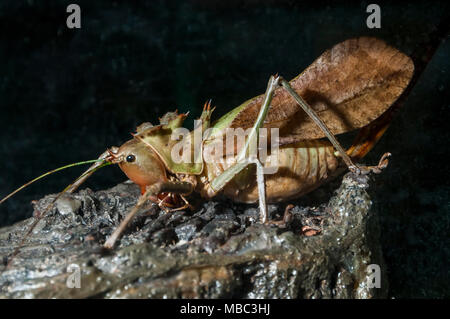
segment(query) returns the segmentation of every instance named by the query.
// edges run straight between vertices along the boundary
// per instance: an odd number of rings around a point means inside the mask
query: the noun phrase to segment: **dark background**
[[[157,117],[175,109],[191,112],[191,120],[199,115],[204,102],[211,98],[217,107],[215,118],[251,97],[264,92],[269,76],[275,72],[292,79],[325,50],[345,39],[362,35],[377,36],[410,55],[425,40],[450,9],[445,2],[397,1],[393,4],[376,0],[382,12],[381,29],[368,29],[366,23],[368,2],[280,1],[151,1],[139,3],[132,1],[34,1],[1,0],[0,5],[0,154],[1,160],[0,188],[2,196],[45,171],[68,163],[95,158],[108,147],[124,143],[138,124],[145,121],[157,122]],[[400,112],[383,138],[365,161],[374,164],[385,151],[393,153],[390,167],[372,183],[370,191],[377,212],[381,218],[383,251],[389,268],[390,294],[394,298],[417,297],[450,297],[449,207],[448,120],[449,45],[447,41],[442,43]],[[30,201],[61,190],[82,172],[83,168],[74,168],[56,174],[18,194],[0,207],[0,225],[7,225],[30,216],[32,212]],[[126,179],[117,167],[109,167],[101,170],[83,186],[95,189],[110,187]],[[66,26],[66,6],[72,2],[81,6],[82,28],[70,30]]]

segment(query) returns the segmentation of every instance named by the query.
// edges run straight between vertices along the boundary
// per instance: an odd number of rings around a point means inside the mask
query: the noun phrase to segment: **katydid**
[[[105,248],[112,248],[129,223],[144,204],[149,200],[155,202],[162,208],[169,211],[189,207],[188,195],[196,191],[207,200],[221,193],[235,201],[249,203],[259,202],[262,223],[270,222],[266,208],[266,202],[277,202],[289,200],[310,192],[326,181],[344,165],[357,174],[379,171],[387,165],[387,152],[377,166],[369,167],[361,166],[354,163],[370,151],[384,132],[376,131],[364,141],[359,140],[346,151],[336,139],[335,135],[370,126],[372,122],[388,111],[410,82],[415,67],[409,57],[378,39],[362,37],[343,41],[324,53],[298,76],[289,82],[278,76],[271,76],[265,94],[250,99],[212,123],[210,121],[213,110],[209,102],[205,104],[200,123],[191,131],[183,135],[181,147],[179,131],[187,114],[167,113],[156,127],[147,122],[139,126],[133,138],[119,147],[111,147],[101,155],[94,165],[64,191],[72,192],[97,169],[106,164],[117,164],[128,177],[141,188],[141,195],[136,205],[104,244]],[[227,133],[231,129],[246,130],[245,143],[238,146],[224,147]],[[260,156],[260,139],[264,130],[267,137],[274,141],[266,151],[266,156]],[[206,161],[206,150],[212,154],[213,160]],[[174,158],[174,154],[184,156],[184,162]],[[195,144],[196,136],[200,136],[200,143]],[[267,170],[275,167],[271,174],[266,174]]]

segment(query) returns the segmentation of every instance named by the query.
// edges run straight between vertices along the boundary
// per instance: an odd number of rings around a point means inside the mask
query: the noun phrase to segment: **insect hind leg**
[[[298,95],[288,82],[282,78],[280,80],[281,85],[295,100],[307,114],[320,128],[324,132],[326,136],[333,145],[340,155],[347,166],[349,170],[358,175],[363,173],[364,167],[360,167],[354,163],[350,157],[340,144],[326,125],[314,110],[304,100],[300,95]]]

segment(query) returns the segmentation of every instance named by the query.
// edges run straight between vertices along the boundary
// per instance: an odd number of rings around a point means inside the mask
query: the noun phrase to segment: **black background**
[[[2,196],[43,172],[68,163],[95,158],[108,147],[124,143],[138,124],[145,121],[157,122],[157,117],[175,109],[192,112],[186,123],[198,116],[205,101],[211,98],[216,107],[215,118],[251,97],[264,92],[269,75],[278,73],[289,79],[296,76],[327,48],[348,38],[364,35],[377,36],[410,55],[425,40],[450,9],[445,2],[409,1],[377,2],[381,7],[381,29],[368,29],[366,23],[368,2],[310,1],[166,1],[26,1],[4,0],[0,2],[0,154],[2,161],[0,188]],[[448,120],[449,44],[446,40],[439,48],[400,112],[383,138],[365,161],[374,164],[384,152],[390,151],[393,155],[389,168],[373,182],[370,191],[375,207],[381,218],[383,251],[389,268],[390,293],[391,297],[449,297],[449,235],[450,214],[449,209]],[[81,167],[53,175],[15,196],[0,207],[0,223],[7,225],[31,215],[30,201],[62,189],[81,173]],[[95,189],[110,187],[126,179],[118,168],[110,167],[101,170],[83,186]],[[69,30],[66,26],[66,6],[73,2],[81,6],[82,28]]]

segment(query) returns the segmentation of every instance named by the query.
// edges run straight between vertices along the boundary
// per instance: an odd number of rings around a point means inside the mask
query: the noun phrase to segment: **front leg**
[[[110,249],[114,247],[116,241],[122,234],[130,222],[134,217],[137,213],[142,205],[152,196],[156,195],[163,192],[174,193],[182,195],[186,195],[191,194],[194,188],[193,184],[187,182],[183,182],[166,181],[160,182],[147,186],[145,193],[141,195],[137,203],[120,224],[114,231],[112,235],[107,239],[104,245],[105,248]]]

